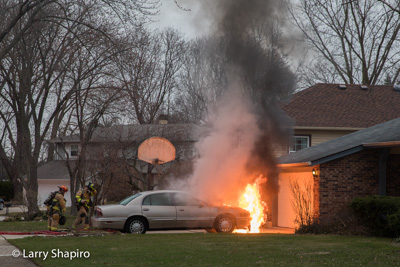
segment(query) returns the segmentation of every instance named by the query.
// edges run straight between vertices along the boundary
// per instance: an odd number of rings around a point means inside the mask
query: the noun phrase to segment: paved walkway
[[[30,260],[22,257],[22,256],[15,257],[12,255],[17,255],[21,253],[18,249],[18,248],[12,245],[7,241],[5,237],[0,235],[0,266],[5,267],[13,267],[20,266],[29,267],[33,266],[36,267],[37,265]],[[26,236],[24,236],[13,236],[13,238],[22,238]]]

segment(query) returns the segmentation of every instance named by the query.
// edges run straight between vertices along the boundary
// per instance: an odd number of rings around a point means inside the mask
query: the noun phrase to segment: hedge
[[[0,198],[3,198],[3,200],[8,201],[10,201],[13,197],[13,186],[11,181],[0,181]]]
[[[400,197],[376,196],[371,196],[367,197],[362,197],[354,198],[351,203],[351,207],[355,214],[360,220],[362,224],[368,227],[373,235],[389,237],[400,237]]]

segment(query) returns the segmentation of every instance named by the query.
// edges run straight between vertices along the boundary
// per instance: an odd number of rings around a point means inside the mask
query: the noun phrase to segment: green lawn
[[[42,219],[41,221],[18,221],[6,222],[0,221],[0,232],[7,231],[26,232],[35,231],[48,230],[47,225],[48,223],[46,218],[46,220]],[[64,215],[66,216],[67,220],[66,224],[64,226],[60,226],[61,230],[63,228],[70,228],[76,217],[70,215],[70,208],[66,208],[68,209]],[[7,216],[11,217],[15,216],[19,217],[23,217],[25,215],[22,213],[12,213]]]
[[[104,266],[108,265],[117,266],[268,266],[319,266],[323,265],[338,266],[398,266],[400,262],[400,246],[395,244],[392,239],[382,238],[343,236],[304,235],[254,234],[210,234],[163,234],[125,235],[121,234],[100,236],[72,237],[32,237],[20,239],[8,240],[13,244],[21,249],[25,249],[25,256],[31,251],[46,251],[50,254],[45,261],[41,258],[36,258],[34,261],[41,266]],[[65,258],[53,258],[52,249],[70,252],[88,251],[91,255],[87,259],[83,257],[70,260]]]

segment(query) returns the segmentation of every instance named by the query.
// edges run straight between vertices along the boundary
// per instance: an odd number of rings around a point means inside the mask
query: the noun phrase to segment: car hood
[[[224,206],[215,206],[214,209],[215,207],[218,211],[218,213],[223,213],[227,212],[232,213],[236,215],[241,217],[250,216],[250,213],[246,210],[242,208],[238,207]]]

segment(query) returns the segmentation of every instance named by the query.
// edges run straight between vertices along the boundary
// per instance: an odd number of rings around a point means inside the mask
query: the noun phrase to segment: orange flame
[[[259,233],[261,225],[266,222],[266,214],[267,208],[266,203],[261,200],[261,196],[259,188],[261,184],[266,182],[266,178],[261,176],[252,184],[247,185],[243,194],[240,198],[238,206],[250,212],[252,219],[251,223],[251,227],[249,231],[240,229],[238,229],[234,232],[239,233]]]

